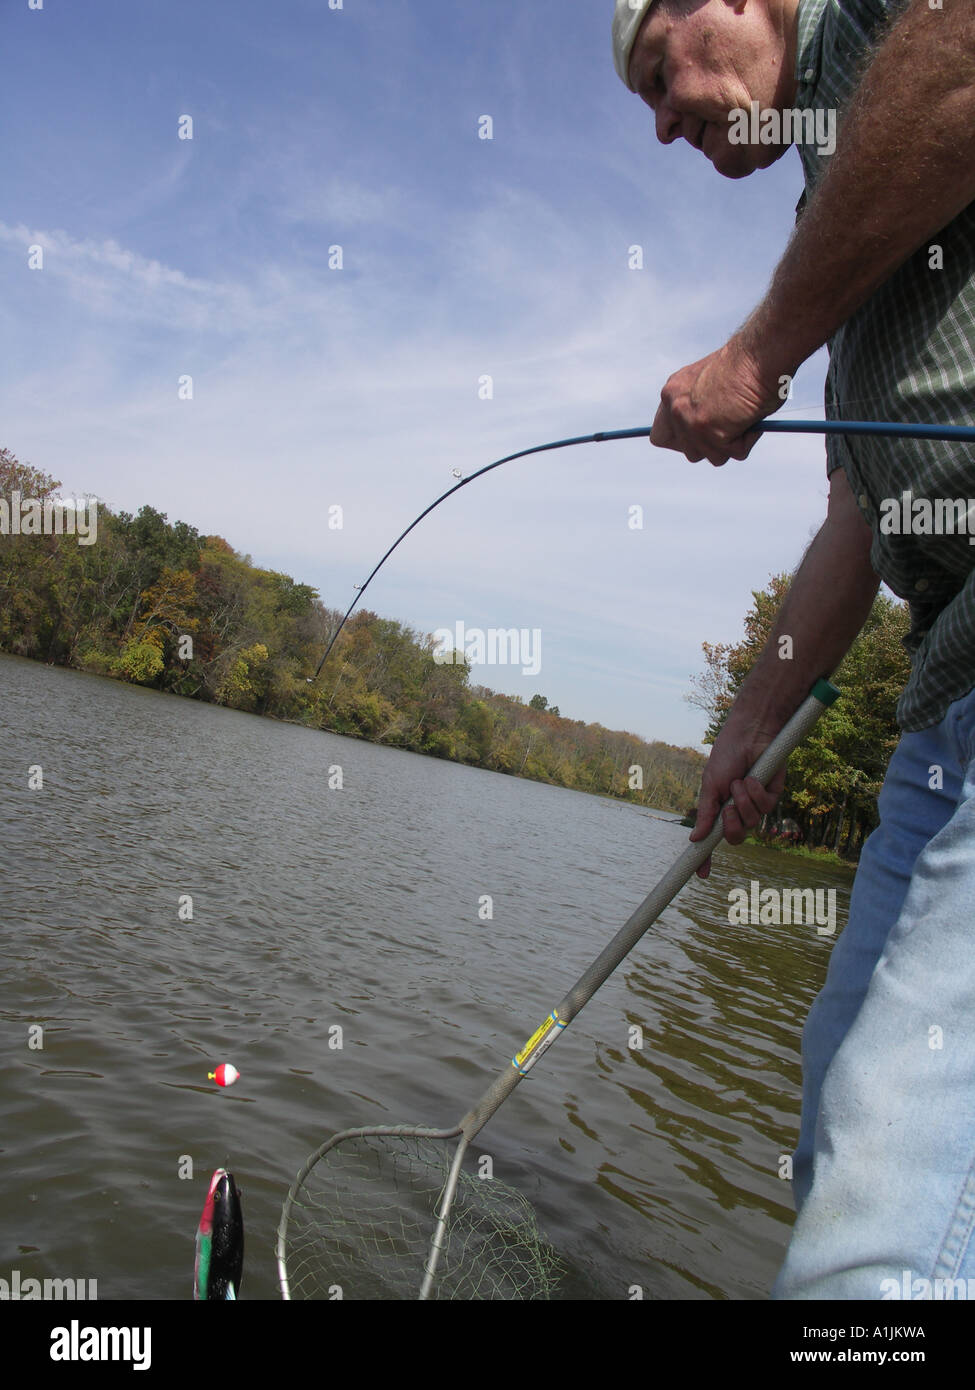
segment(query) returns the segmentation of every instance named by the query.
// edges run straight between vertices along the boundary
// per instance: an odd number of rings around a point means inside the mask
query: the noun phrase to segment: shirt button
[[[867,494],[861,493],[858,500],[859,504],[862,509],[867,509],[869,502]]]
[[[923,592],[929,587],[929,580],[922,576],[915,582],[915,588],[917,592]]]
[[[804,75],[804,81],[809,82],[813,80],[815,76],[815,68],[809,68],[805,70]]]

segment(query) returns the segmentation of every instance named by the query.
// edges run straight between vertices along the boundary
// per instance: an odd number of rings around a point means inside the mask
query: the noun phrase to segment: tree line
[[[287,575],[255,566],[224,540],[144,506],[135,516],[98,505],[97,544],[84,545],[62,535],[0,535],[0,650],[234,708],[524,777],[683,814],[697,795],[704,758],[699,752],[565,717],[540,694],[525,702],[472,683],[466,662],[437,663],[433,638],[364,609],[348,622],[316,682],[308,682],[342,615],[322,603],[316,591]],[[0,449],[0,496],[53,497],[61,484]]]
[[[909,676],[910,660],[903,642],[910,625],[907,606],[879,593],[866,623],[832,679],[842,696],[828,709],[790,759],[784,793],[774,813],[764,819],[759,833],[769,838],[788,818],[796,823],[799,841],[812,848],[826,848],[849,858],[857,858],[865,838],[878,823],[877,800],[889,760],[900,736],[895,716],[898,699]],[[694,681],[695,688],[687,698],[710,717],[705,742],[713,743],[740,687],[771,634],[791,581],[789,575],[774,575],[763,591],[753,591],[753,605],[746,616],[744,638],[737,644],[703,644],[706,672]]]
[[[310,586],[254,565],[225,541],[145,506],[134,516],[99,506],[97,544],[81,545],[73,537],[0,534],[0,650],[121,679],[209,702],[524,777],[685,814],[696,798],[705,759],[699,752],[566,717],[540,693],[527,702],[472,683],[467,662],[437,663],[433,638],[364,609],[348,622],[316,682],[308,681],[341,618]],[[864,628],[833,678],[843,691],[790,760],[784,796],[761,830],[767,838],[791,819],[800,841],[854,858],[877,821],[876,800],[898,733],[894,710],[910,669],[903,640],[909,625],[906,606],[879,594]],[[703,645],[705,669],[686,698],[709,717],[705,743],[713,743],[737,692],[770,634],[791,579],[780,574],[754,595],[740,643]],[[54,497],[61,484],[0,449],[0,496]]]

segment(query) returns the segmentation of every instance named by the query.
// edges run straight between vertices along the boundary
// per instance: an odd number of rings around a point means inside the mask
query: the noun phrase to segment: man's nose
[[[657,105],[654,113],[656,134],[659,141],[664,144],[669,144],[680,137],[682,116],[673,110],[668,101],[665,97]]]

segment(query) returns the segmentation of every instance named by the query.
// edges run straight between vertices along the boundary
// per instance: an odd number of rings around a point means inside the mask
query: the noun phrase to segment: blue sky
[[[726,181],[689,145],[659,146],[647,110],[616,78],[610,51],[611,0],[344,0],[340,11],[325,0],[45,1],[8,0],[2,14],[5,54],[0,323],[5,344],[0,445],[76,490],[131,512],[147,503],[318,589],[325,603],[342,610],[392,539],[454,479],[508,453],[564,436],[650,424],[668,374],[720,346],[761,296],[788,236],[802,180],[796,151],[745,181]],[[715,470],[640,441],[595,445],[514,462],[465,488],[416,529],[369,588],[367,605],[422,632],[456,625],[540,629],[541,673],[479,665],[473,679],[527,699],[540,690],[567,715],[681,744],[699,744],[706,720],[682,698],[702,665],[701,643],[737,640],[753,589],[797,563],[825,513],[825,458],[822,437],[767,438],[746,461]],[[800,372],[787,414],[821,418],[824,353]],[[644,270],[628,269],[628,248],[643,246]],[[28,269],[29,246],[44,247],[43,270]],[[644,507],[643,531],[628,529],[629,507]],[[343,507],[343,529],[328,529],[328,508]],[[493,400],[478,399],[479,379],[493,378]],[[193,376],[193,400],[177,397],[184,375]],[[190,115],[193,140],[178,139],[180,117]],[[483,115],[493,120],[493,140],[477,136]],[[332,246],[342,246],[342,269],[328,267]]]

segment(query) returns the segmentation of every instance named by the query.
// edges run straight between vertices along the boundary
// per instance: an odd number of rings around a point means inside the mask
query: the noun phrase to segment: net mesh
[[[294,1197],[288,1220],[287,1269],[292,1299],[410,1300],[418,1298],[442,1194],[455,1149],[453,1143],[410,1136],[376,1135],[342,1140],[315,1164]],[[533,1210],[521,1194],[496,1179],[476,1176],[462,1168],[430,1297],[437,1300],[521,1300],[550,1298],[559,1277],[558,1257],[539,1235]]]

